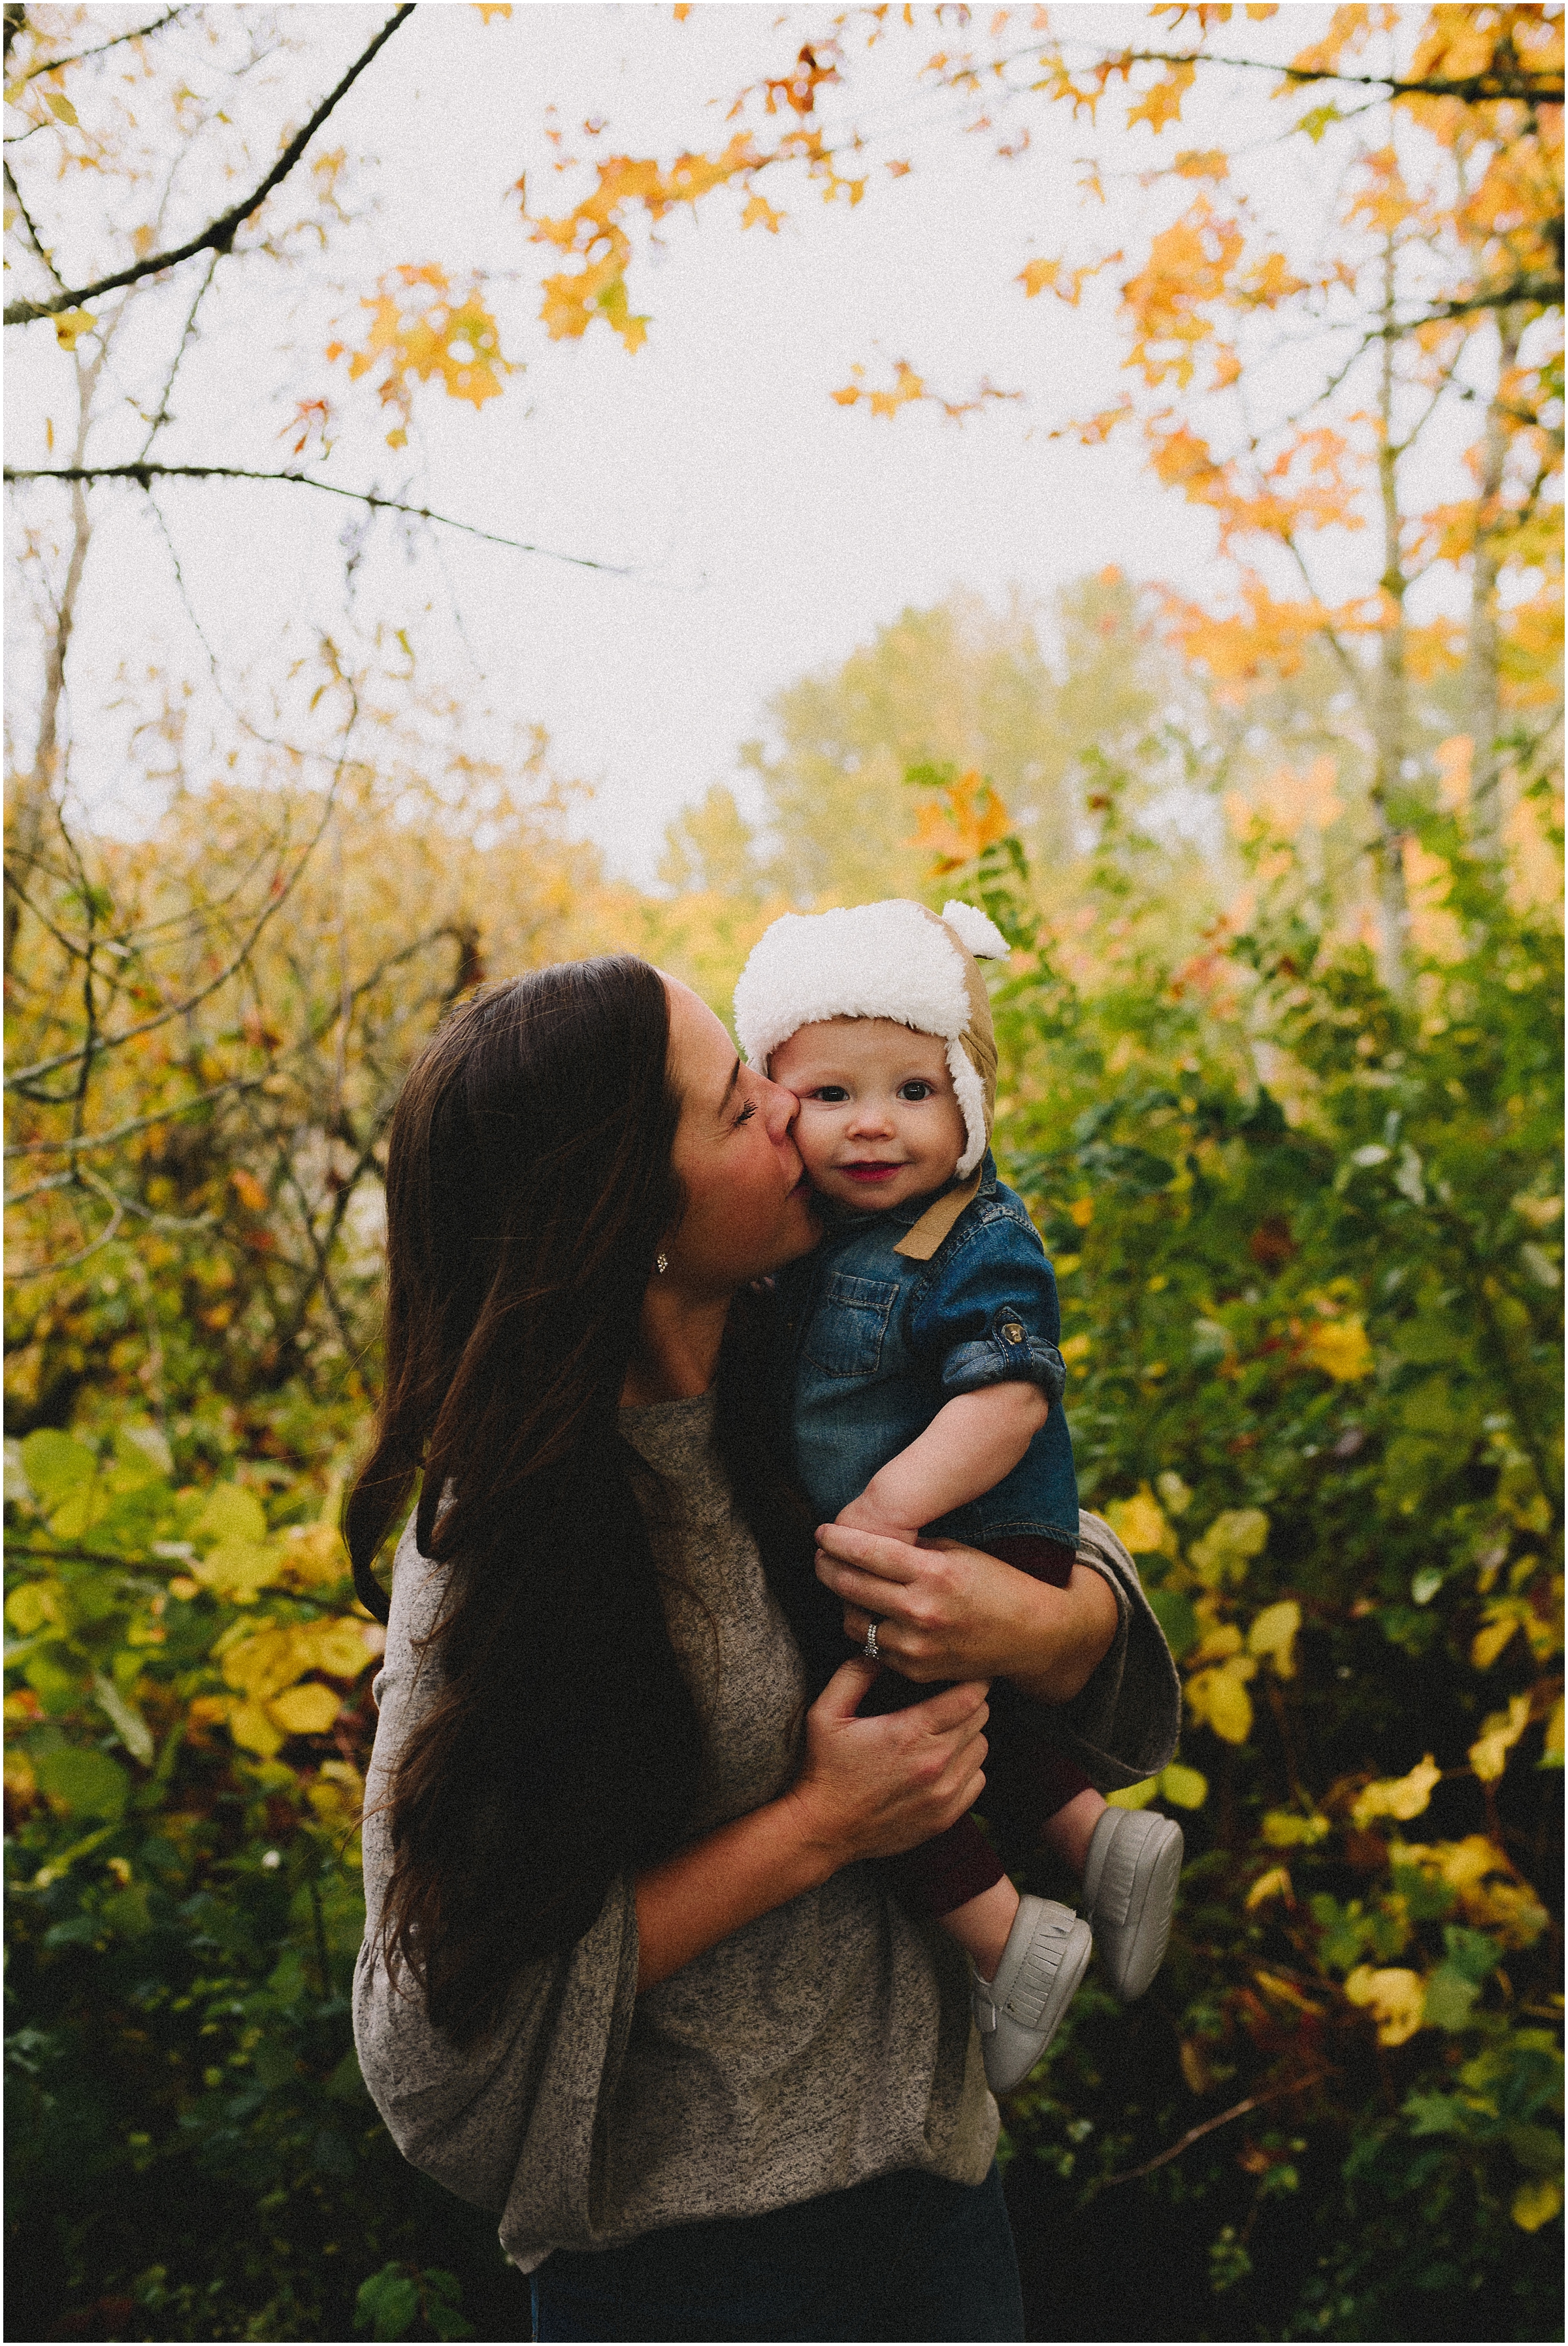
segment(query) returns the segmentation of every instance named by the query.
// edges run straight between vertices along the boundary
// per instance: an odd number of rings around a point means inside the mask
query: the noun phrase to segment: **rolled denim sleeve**
[[[1054,1274],[1033,1228],[1003,1209],[980,1219],[938,1255],[912,1312],[911,1333],[920,1353],[935,1366],[944,1399],[1007,1382],[1034,1382],[1054,1403],[1062,1401],[1066,1373],[1059,1349],[1060,1311]]]

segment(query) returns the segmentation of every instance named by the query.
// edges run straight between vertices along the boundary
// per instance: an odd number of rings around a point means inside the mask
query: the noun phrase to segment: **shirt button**
[[[1016,1344],[1023,1340],[1024,1331],[1021,1324],[1015,1321],[1003,1322],[1000,1331],[1004,1341],[1011,1344]]]

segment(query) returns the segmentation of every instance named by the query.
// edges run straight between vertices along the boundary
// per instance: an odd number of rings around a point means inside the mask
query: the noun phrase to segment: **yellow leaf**
[[[1563,2188],[1557,2180],[1548,2178],[1529,2181],[1519,2186],[1512,2201],[1511,2213],[1515,2225],[1532,2234],[1557,2214],[1563,2202]]]
[[[286,1739],[263,1708],[256,1702],[242,1702],[234,1706],[229,1716],[229,1731],[235,1742],[266,1759],[274,1757]]]
[[[1424,1811],[1442,1772],[1430,1753],[1402,1779],[1376,1780],[1366,1786],[1357,1797],[1352,1810],[1352,1821],[1358,1828],[1364,1828],[1379,1816],[1387,1816],[1405,1822]]]
[[[266,1701],[294,1682],[311,1664],[300,1655],[297,1640],[300,1633],[293,1629],[266,1628],[229,1648],[221,1659],[224,1681],[255,1704]]]
[[[1238,1655],[1214,1668],[1203,1669],[1188,1679],[1185,1691],[1187,1707],[1199,1724],[1207,1724],[1220,1739],[1236,1745],[1245,1742],[1253,1725],[1253,1708],[1246,1683],[1256,1672],[1257,1665],[1251,1658]]]
[[[260,1545],[267,1536],[265,1514],[254,1493],[234,1484],[219,1484],[212,1487],[192,1527],[196,1537],[219,1544]]]
[[[1294,1642],[1301,1624],[1300,1605],[1294,1599],[1286,1599],[1266,1607],[1255,1619],[1247,1634],[1247,1647],[1255,1656],[1270,1658],[1278,1676],[1288,1679],[1295,1675]]]
[[[56,92],[48,92],[46,97],[50,109],[60,122],[68,127],[77,127],[77,117],[72,103],[63,94]]]
[[[1105,1519],[1132,1555],[1164,1553],[1172,1540],[1171,1529],[1164,1512],[1145,1484],[1136,1495],[1125,1500],[1109,1502],[1105,1510]]]
[[[1246,1577],[1250,1560],[1263,1550],[1268,1535],[1268,1518],[1261,1509],[1250,1508],[1223,1512],[1190,1551],[1190,1561],[1204,1587],[1218,1589],[1227,1579],[1238,1585]]]
[[[1354,1382],[1373,1372],[1375,1359],[1362,1321],[1354,1315],[1314,1324],[1300,1345],[1302,1359],[1339,1382]]]
[[[1213,2079],[1200,2043],[1195,2039],[1185,2038],[1180,2041],[1179,2058],[1184,2079],[1191,2092],[1196,2096],[1203,2096],[1212,2089]]]
[[[1060,260],[1038,258],[1029,261],[1018,276],[1018,281],[1023,285],[1027,298],[1035,298],[1043,291],[1054,287],[1062,266]]]
[[[1106,1795],[1107,1805],[1135,1810],[1146,1807],[1159,1790],[1159,1779],[1151,1779],[1131,1786],[1118,1789]]]
[[[358,1676],[373,1658],[365,1639],[366,1624],[350,1617],[322,1619],[294,1630],[295,1650],[301,1658],[300,1668],[313,1668],[335,1678],[352,1678]]]
[[[1404,2043],[1423,2025],[1425,1986],[1420,1975],[1406,1968],[1373,1969],[1364,1964],[1356,1967],[1345,1982],[1344,1993],[1352,2004],[1369,2009],[1376,2022],[1379,2042],[1390,2046]]]
[[[1201,1771],[1174,1761],[1165,1768],[1157,1780],[1160,1796],[1173,1804],[1189,1810],[1195,1810],[1204,1804],[1208,1790],[1207,1780]]]
[[[67,352],[74,351],[76,342],[95,322],[92,313],[83,308],[56,314],[53,321],[59,345]]]
[[[293,1686],[270,1702],[267,1708],[271,1719],[288,1734],[315,1734],[326,1732],[334,1722],[341,1707],[341,1698],[334,1690],[315,1682]]]
[[[1293,1893],[1290,1877],[1288,1869],[1282,1865],[1272,1868],[1258,1878],[1247,1892],[1244,1902],[1246,1909],[1250,1911],[1276,1897],[1290,1899]]]
[[[760,194],[754,192],[742,211],[741,227],[747,229],[759,224],[765,226],[769,232],[776,235],[779,226],[788,215],[772,208]]]
[[[346,1577],[350,1570],[348,1556],[336,1525],[329,1521],[311,1525],[294,1527],[285,1534],[278,1566],[279,1578],[303,1586],[329,1586]]]
[[[213,1548],[205,1558],[189,1563],[188,1576],[213,1592],[242,1605],[254,1602],[260,1590],[272,1580],[279,1560],[270,1546],[228,1541]]]
[[[1095,1205],[1093,1197],[1085,1196],[1072,1201],[1067,1208],[1068,1218],[1077,1228],[1085,1229],[1093,1222]]]
[[[1483,1610],[1483,1625],[1472,1639],[1471,1657],[1473,1667],[1482,1670],[1489,1668],[1508,1644],[1521,1625],[1521,1609],[1515,1601],[1505,1597],[1490,1603]]]
[[[1563,1766],[1564,1755],[1564,1701],[1560,1696],[1547,1722],[1542,1758],[1542,1765]]]
[[[475,0],[475,5],[484,23],[487,25],[493,17],[509,20],[513,12],[511,0]]]
[[[1310,1846],[1326,1838],[1331,1829],[1329,1819],[1319,1815],[1305,1816],[1291,1810],[1272,1810],[1266,1813],[1262,1821],[1263,1838],[1273,1847],[1286,1847],[1300,1845]]]
[[[1530,1696],[1522,1693],[1512,1698],[1506,1710],[1492,1714],[1483,1721],[1481,1734],[1470,1749],[1468,1757],[1477,1776],[1484,1782],[1499,1780],[1505,1770],[1507,1753],[1522,1736],[1530,1714]]]
[[[1320,2014],[1322,2007],[1303,1994],[1291,1980],[1263,1968],[1254,1970],[1254,1979],[1266,1994],[1305,2013]]]

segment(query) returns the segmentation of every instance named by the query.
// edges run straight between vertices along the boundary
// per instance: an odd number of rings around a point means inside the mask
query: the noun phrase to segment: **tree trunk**
[[[67,655],[91,533],[91,523],[83,484],[72,483],[72,543],[52,637],[46,657],[36,751],[30,773],[16,777],[8,811],[6,868],[24,887],[38,861],[56,800],[59,758],[58,724]],[[93,356],[87,363],[77,358],[78,428],[71,464],[84,465],[92,418],[92,400],[117,318],[101,330]],[[4,969],[7,980],[11,974],[22,907],[15,890],[7,886],[4,898]]]
[[[1399,450],[1394,435],[1395,250],[1391,236],[1385,248],[1383,327],[1380,372],[1378,470],[1383,536],[1383,561],[1380,586],[1385,606],[1379,651],[1373,716],[1375,762],[1370,798],[1377,826],[1376,849],[1382,978],[1390,992],[1401,1000],[1410,994],[1409,908],[1404,869],[1405,835],[1397,818],[1403,791],[1409,727],[1406,599],[1409,583],[1402,565],[1397,472]]]
[[[1471,581],[1471,600],[1465,677],[1467,721],[1471,742],[1471,831],[1475,853],[1488,862],[1500,864],[1503,856],[1503,816],[1500,730],[1499,636],[1497,606],[1498,542],[1502,515],[1499,505],[1510,438],[1504,406],[1504,386],[1517,358],[1521,332],[1518,311],[1505,310],[1499,314],[1498,382],[1488,410],[1482,445]]]

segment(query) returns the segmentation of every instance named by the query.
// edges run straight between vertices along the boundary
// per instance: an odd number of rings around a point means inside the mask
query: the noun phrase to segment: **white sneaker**
[[[1183,1833],[1174,1821],[1157,1812],[1108,1807],[1099,1820],[1091,1841],[1083,1880],[1083,1904],[1112,1986],[1122,2001],[1133,2001],[1144,1994],[1161,1965],[1168,1942],[1184,1853]]]
[[[973,1976],[973,2011],[982,2037],[986,2078],[993,2094],[1009,2093],[1023,2081],[1045,2051],[1081,1981],[1093,1949],[1089,1927],[1060,1902],[1024,1893],[993,1982]]]

